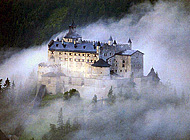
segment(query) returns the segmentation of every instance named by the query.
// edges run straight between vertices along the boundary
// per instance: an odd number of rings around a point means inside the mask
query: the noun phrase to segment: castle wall
[[[143,54],[142,53],[137,51],[137,52],[132,55],[131,58],[131,70],[134,74],[134,77],[139,77],[139,78],[143,76]]]
[[[127,78],[130,78],[131,74],[131,56],[128,56],[116,55],[115,58],[113,65],[111,67],[112,70],[119,75]]]

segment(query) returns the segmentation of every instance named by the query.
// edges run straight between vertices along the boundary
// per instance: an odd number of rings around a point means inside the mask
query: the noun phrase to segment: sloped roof
[[[48,73],[42,75],[42,77],[53,77],[66,76],[65,74],[60,72],[56,73],[52,72],[48,72]]]
[[[140,52],[141,54],[145,54],[143,53],[138,50],[125,50],[125,51],[117,53],[117,55],[123,55],[130,56],[137,52]]]
[[[110,65],[102,59],[99,59],[98,61],[91,65],[91,66],[98,67],[110,67],[112,65]]]
[[[96,47],[94,46],[97,46],[98,42],[94,42],[94,45],[93,42],[84,41],[80,43],[76,44],[75,44],[72,42],[64,42],[64,44],[61,43],[63,42],[55,41],[54,41],[53,45],[48,49],[51,51],[58,51],[73,52],[77,52],[96,53]],[[102,42],[101,45],[103,45]]]
[[[113,41],[112,37],[111,35],[108,41]]]

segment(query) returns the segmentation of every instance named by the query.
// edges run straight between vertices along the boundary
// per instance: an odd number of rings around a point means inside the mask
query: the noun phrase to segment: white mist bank
[[[152,66],[153,66],[158,73],[161,79],[161,81],[165,83],[169,81],[172,85],[176,87],[181,89],[185,86],[189,85],[190,77],[189,72],[190,74],[190,61],[189,57],[190,47],[189,49],[190,44],[189,40],[190,36],[190,16],[185,13],[181,4],[177,2],[168,3],[164,2],[158,2],[153,8],[149,3],[145,3],[132,7],[132,14],[128,15],[119,21],[115,21],[111,19],[106,23],[101,20],[87,26],[78,28],[77,31],[82,34],[83,39],[92,40],[98,40],[106,43],[111,34],[115,40],[116,39],[118,43],[127,43],[128,39],[131,38],[133,43],[133,49],[138,49],[144,53],[144,73],[146,76]],[[10,77],[14,80],[16,79],[13,77],[20,77],[22,74],[25,78],[32,70],[37,71],[37,65],[41,62],[47,61],[47,43],[44,44],[38,47],[26,49],[17,54],[14,55],[4,63],[4,64],[0,66],[0,77],[4,78]],[[64,31],[52,37],[53,39],[60,38],[64,36],[66,32]],[[139,15],[144,15],[140,18],[139,20]]]

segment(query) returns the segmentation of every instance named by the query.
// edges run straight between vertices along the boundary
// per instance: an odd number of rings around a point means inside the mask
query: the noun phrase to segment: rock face
[[[45,85],[41,85],[39,89],[38,93],[34,101],[34,107],[40,106],[39,105],[42,99],[47,93],[46,86]]]
[[[0,130],[0,140],[9,140],[4,133]]]

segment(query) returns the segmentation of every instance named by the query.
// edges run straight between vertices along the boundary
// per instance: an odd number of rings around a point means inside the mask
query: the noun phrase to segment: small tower
[[[132,50],[132,42],[130,38],[129,37],[128,44],[129,42],[129,46]]]
[[[96,51],[100,59],[100,49],[101,45],[99,41],[98,42],[96,47]]]
[[[117,45],[116,40],[114,40],[113,45],[114,46],[116,46]]]
[[[112,45],[113,44],[113,40],[111,35],[108,41],[108,45]]]

